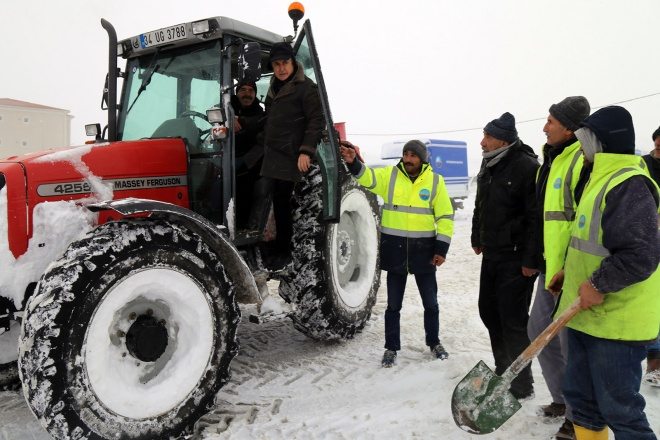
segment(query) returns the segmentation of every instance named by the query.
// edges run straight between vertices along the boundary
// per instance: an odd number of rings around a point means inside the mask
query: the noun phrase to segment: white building
[[[33,152],[52,147],[70,146],[70,130],[72,117],[67,110],[6,98],[0,98],[0,158],[6,158],[12,156]]]

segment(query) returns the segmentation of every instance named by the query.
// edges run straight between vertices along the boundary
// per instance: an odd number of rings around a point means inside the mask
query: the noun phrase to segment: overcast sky
[[[383,142],[423,137],[468,141],[472,172],[479,167],[482,126],[505,111],[515,114],[521,139],[538,151],[545,140],[542,129],[549,105],[571,95],[586,95],[593,108],[649,95],[653,95],[621,104],[634,115],[638,149],[646,152],[651,149],[651,134],[660,124],[660,0],[555,0],[550,2],[514,0],[410,0],[406,1],[306,0],[306,17],[311,20],[335,121],[346,121],[349,139],[363,148],[368,160],[378,157]],[[107,37],[99,22],[102,17],[114,24],[120,39],[170,25],[217,15],[232,17],[286,35],[293,33],[287,14],[288,0],[187,0],[183,2],[142,0],[33,0],[28,2],[4,1],[0,21],[0,98],[12,98],[70,110],[72,117],[72,143],[84,142],[84,123],[107,121],[99,108],[103,82],[107,68]]]

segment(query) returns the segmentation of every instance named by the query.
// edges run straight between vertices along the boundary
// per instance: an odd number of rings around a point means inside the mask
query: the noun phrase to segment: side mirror
[[[259,43],[255,42],[248,42],[239,46],[238,62],[239,68],[239,81],[256,82],[261,78],[261,48]]]
[[[225,113],[223,108],[214,107],[207,110],[206,113],[207,119],[210,124],[222,124],[226,120]]]

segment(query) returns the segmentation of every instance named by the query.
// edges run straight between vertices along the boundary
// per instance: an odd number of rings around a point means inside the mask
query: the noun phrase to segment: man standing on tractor
[[[356,151],[350,143],[343,141],[340,151],[351,172],[361,185],[384,199],[381,222],[381,269],[387,271],[387,287],[388,303],[385,315],[385,352],[382,359],[382,367],[392,367],[400,347],[400,315],[408,273],[414,274],[424,308],[425,343],[437,359],[445,359],[449,356],[439,339],[439,314],[437,295],[436,267],[444,263],[453,233],[453,222],[454,212],[442,176],[434,172],[428,161],[428,152],[425,144],[418,140],[411,140],[404,145],[402,159],[397,165],[371,169],[356,159]]]
[[[272,179],[273,205],[276,225],[275,258],[271,266],[284,266],[290,262],[292,231],[291,198],[294,184],[302,179],[302,175],[308,171],[316,151],[316,147],[321,138],[321,132],[324,126],[324,119],[317,85],[304,74],[304,69],[301,64],[295,61],[295,56],[290,43],[280,42],[273,45],[270,54],[269,63],[274,71],[265,102],[267,118],[264,135],[264,156],[261,171],[262,176]]]

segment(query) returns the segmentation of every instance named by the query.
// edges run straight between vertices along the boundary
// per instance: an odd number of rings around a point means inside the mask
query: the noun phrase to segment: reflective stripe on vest
[[[593,170],[589,181],[586,186],[576,213],[576,221],[572,223],[571,236],[571,244],[568,248],[563,290],[555,316],[561,314],[579,295],[580,286],[599,269],[609,253],[602,245],[603,232],[602,227],[603,212],[607,209],[607,195],[611,190],[632,177],[645,175],[634,156],[603,153],[598,153],[595,158]],[[660,270],[656,270],[646,279],[605,295],[602,303],[583,310],[567,323],[569,327],[599,338],[628,341],[645,341],[656,338],[660,319]]]
[[[578,160],[582,154],[581,150],[573,156],[573,157],[569,166],[568,171],[564,178],[563,194],[564,196],[564,211],[546,211],[544,218],[547,221],[566,221],[570,222],[575,219],[574,202],[572,187],[573,171]]]
[[[602,257],[606,257],[610,255],[609,251],[599,242],[599,234],[601,226],[601,222],[603,213],[601,207],[605,194],[611,181],[622,174],[636,170],[632,168],[623,168],[614,173],[605,183],[595,198],[589,228],[589,238],[585,240],[571,235],[570,246],[583,252]]]
[[[417,207],[397,205],[393,203],[397,178],[400,171],[398,167],[393,167],[390,175],[387,199],[383,206],[383,211],[387,211],[403,213],[427,215],[434,216],[433,204],[434,198],[437,192],[437,186],[440,178],[434,172],[431,193],[428,207]],[[413,231],[381,226],[381,232],[395,236],[411,238],[428,238],[437,236],[435,229],[427,231]],[[443,219],[448,216],[442,216]]]
[[[547,288],[553,276],[563,268],[567,249],[568,249],[571,236],[570,229],[575,217],[575,202],[573,194],[583,164],[580,143],[576,141],[564,149],[552,162],[548,175],[548,180],[545,184],[545,196],[542,202],[544,213],[543,237],[546,274],[545,280]]]
[[[440,242],[450,243],[453,230],[454,211],[445,186],[442,176],[435,173],[430,165],[426,163],[422,165],[421,173],[414,181],[402,170],[397,166],[374,169],[364,166],[357,177],[361,185],[383,198],[382,213],[380,223],[380,231],[385,234],[402,237],[415,238],[434,238]]]

